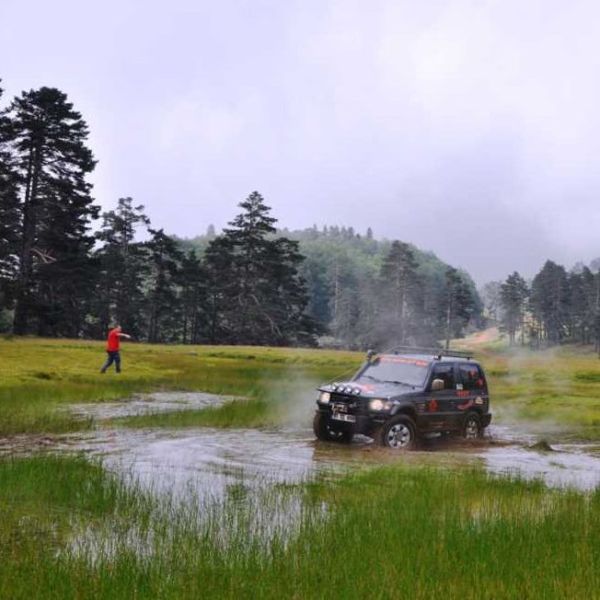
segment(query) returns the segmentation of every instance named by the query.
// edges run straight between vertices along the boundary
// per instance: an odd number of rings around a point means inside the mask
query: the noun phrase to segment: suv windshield
[[[356,379],[357,381],[368,380],[373,380],[383,382],[403,383],[413,386],[420,386],[424,385],[428,369],[429,363],[424,360],[395,356],[384,356],[374,360],[361,371]]]

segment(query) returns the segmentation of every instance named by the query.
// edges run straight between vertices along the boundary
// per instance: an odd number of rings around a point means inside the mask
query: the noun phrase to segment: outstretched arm
[[[119,336],[128,339],[132,339],[132,336],[128,334],[121,332],[120,331]]]

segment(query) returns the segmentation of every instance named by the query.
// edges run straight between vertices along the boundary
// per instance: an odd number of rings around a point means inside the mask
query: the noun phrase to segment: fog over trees
[[[486,314],[491,321],[499,324],[501,329],[506,332],[512,345],[518,343],[536,348],[541,348],[566,343],[593,344],[600,353],[600,262],[596,259],[588,266],[579,264],[569,271],[549,259],[531,281],[526,281],[518,272],[514,272],[503,282],[491,282],[485,285],[482,291]]]

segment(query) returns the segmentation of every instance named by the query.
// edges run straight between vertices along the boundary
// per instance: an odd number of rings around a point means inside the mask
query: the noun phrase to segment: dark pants
[[[119,351],[107,351],[108,356],[107,360],[101,369],[101,373],[104,373],[114,362],[115,364],[116,372],[119,373],[121,372],[121,363]]]

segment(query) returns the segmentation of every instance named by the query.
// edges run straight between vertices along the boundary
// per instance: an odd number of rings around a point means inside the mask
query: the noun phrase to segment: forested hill
[[[276,235],[298,241],[300,254],[306,259],[300,264],[300,272],[306,281],[308,294],[308,312],[336,342],[348,346],[380,345],[397,341],[398,328],[403,330],[402,336],[405,342],[433,343],[449,334],[460,336],[468,324],[476,325],[481,321],[482,305],[474,283],[468,273],[454,269],[431,252],[421,250],[410,244],[396,243],[394,249],[390,240],[376,240],[369,228],[364,234],[355,232],[352,227],[326,226],[321,229],[315,226],[302,230],[279,229]],[[212,226],[205,234],[191,239],[177,239],[184,250],[195,249],[201,256],[217,234]],[[448,308],[449,292],[452,305],[450,319],[448,323]],[[389,331],[395,332],[392,340]]]

